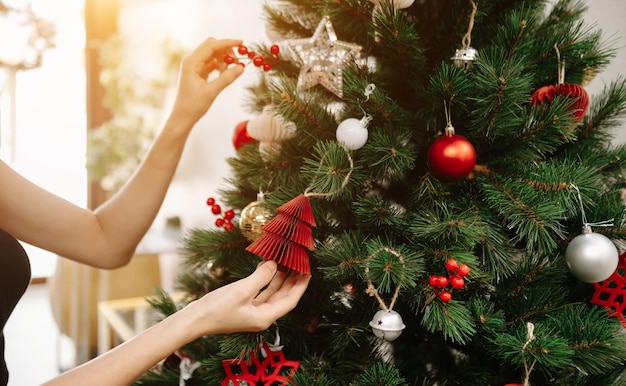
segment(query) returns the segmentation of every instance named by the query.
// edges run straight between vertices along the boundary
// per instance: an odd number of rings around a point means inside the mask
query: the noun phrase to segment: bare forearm
[[[279,318],[294,308],[306,289],[311,276],[296,273],[278,272],[278,265],[272,261],[266,261],[257,267],[254,273],[245,278],[214,290],[132,339],[87,363],[65,373],[44,385],[46,386],[61,385],[119,386],[131,384],[154,365],[186,344],[204,335],[230,333],[240,331],[256,332],[266,329]]]
[[[193,329],[187,323],[189,318],[182,315],[182,311],[173,315],[139,335],[87,363],[65,372],[56,378],[44,384],[45,386],[64,385],[115,386],[130,385],[144,373],[161,360],[177,350],[186,343],[196,338],[188,333]]]

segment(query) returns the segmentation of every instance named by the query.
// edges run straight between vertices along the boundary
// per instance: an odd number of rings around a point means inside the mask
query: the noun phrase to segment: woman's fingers
[[[260,304],[266,302],[269,297],[279,290],[288,276],[288,273],[283,271],[277,271],[267,287],[256,296],[254,300],[254,304]]]
[[[267,309],[271,317],[275,320],[293,310],[306,290],[312,275],[305,275],[291,272],[293,273],[284,281],[279,290],[271,294],[264,303],[258,305],[259,309],[263,310]]]
[[[242,44],[242,41],[237,39],[222,39],[218,40],[213,38],[208,38],[198,46],[195,50],[190,53],[186,59],[192,63],[192,67],[203,79],[207,79],[208,74],[215,70],[222,71],[226,70],[226,66],[223,62],[223,57],[227,54],[233,54],[233,47]]]

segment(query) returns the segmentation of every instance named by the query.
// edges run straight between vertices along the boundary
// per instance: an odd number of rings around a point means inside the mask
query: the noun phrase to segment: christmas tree
[[[216,220],[217,227],[189,230],[183,245],[188,254],[178,285],[190,301],[217,287],[250,274],[261,259],[277,260],[283,267],[313,274],[313,279],[297,308],[265,332],[207,336],[182,348],[140,379],[137,384],[170,385],[182,379],[189,385],[508,385],[626,385],[626,321],[624,317],[626,277],[623,176],[626,147],[613,144],[610,130],[626,113],[626,81],[618,78],[597,95],[588,95],[584,87],[615,55],[598,30],[584,22],[585,5],[580,1],[500,0],[477,2],[470,0],[314,0],[280,0],[264,6],[272,40],[239,47],[238,57],[224,58],[229,63],[250,61],[259,71],[259,83],[250,88],[246,106],[259,117],[238,125],[237,156],[229,160],[233,170],[221,198],[208,200],[215,213],[221,216],[220,204],[230,210]],[[150,301],[165,316],[183,306],[163,292]]]

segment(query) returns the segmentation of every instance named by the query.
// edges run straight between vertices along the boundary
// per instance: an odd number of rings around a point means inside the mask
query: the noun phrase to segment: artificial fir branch
[[[590,107],[589,118],[585,120],[579,136],[585,138],[592,135],[599,140],[602,136],[606,136],[606,131],[617,124],[622,119],[626,116],[626,111],[624,105],[626,98],[626,77],[620,77],[604,87],[598,96],[593,101]]]
[[[440,301],[435,301],[426,306],[423,314],[422,325],[431,333],[440,332],[446,340],[455,343],[467,343],[476,332],[475,322],[469,310],[463,302],[452,300],[444,305]]]

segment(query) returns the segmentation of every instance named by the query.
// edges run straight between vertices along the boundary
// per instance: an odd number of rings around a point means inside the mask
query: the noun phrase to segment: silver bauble
[[[263,194],[259,194],[257,197],[257,201],[255,201],[246,206],[241,212],[239,221],[240,229],[243,235],[248,241],[253,242],[259,238],[266,232],[261,228],[275,216],[274,212],[265,206]]]
[[[375,336],[388,341],[392,341],[398,338],[405,326],[401,317],[400,314],[392,310],[379,310],[369,323]]]
[[[478,60],[478,51],[471,47],[457,49],[451,59],[456,66],[465,70],[468,70],[472,65],[473,61]]]
[[[598,233],[593,233],[590,226],[585,226],[582,234],[575,237],[569,244],[565,252],[566,261],[570,271],[576,278],[584,282],[591,283],[596,283],[608,279],[615,271],[619,262],[619,255],[615,246],[611,240],[605,236]]]

